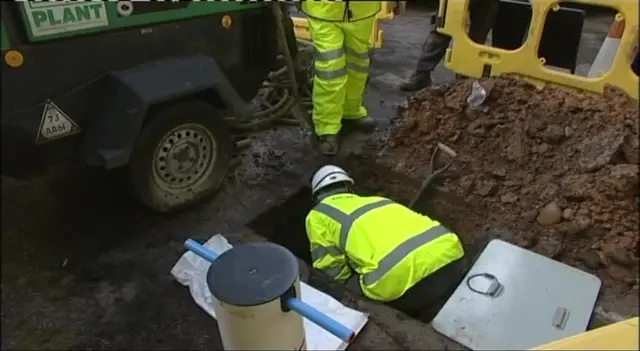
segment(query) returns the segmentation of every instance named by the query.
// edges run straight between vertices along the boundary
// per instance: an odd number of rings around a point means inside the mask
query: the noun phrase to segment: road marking
[[[49,141],[55,140],[67,136],[73,135],[82,132],[80,128],[71,118],[54,103],[51,101],[47,101],[44,108],[36,141],[36,144],[40,144]]]

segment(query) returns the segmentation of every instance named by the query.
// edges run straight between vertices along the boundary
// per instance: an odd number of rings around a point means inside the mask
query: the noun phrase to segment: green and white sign
[[[41,1],[36,2],[32,1],[24,2],[25,10],[28,21],[32,31],[33,37],[37,37],[70,32],[106,26],[109,24],[104,2],[100,1],[67,1]]]

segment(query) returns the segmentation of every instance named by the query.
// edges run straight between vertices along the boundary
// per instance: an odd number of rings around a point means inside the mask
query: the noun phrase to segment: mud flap
[[[544,57],[547,65],[563,68],[575,73],[578,52],[584,21],[585,14],[582,10],[560,7],[557,11],[549,10],[538,51],[538,57]],[[498,13],[492,32],[492,46],[508,50],[518,49],[525,42],[532,16],[530,3],[514,0],[501,0]]]
[[[130,155],[150,106],[205,91],[209,89],[214,89],[228,108],[237,116],[247,118],[250,113],[250,107],[238,94],[214,59],[203,54],[185,57],[169,58],[144,64],[130,69],[110,73],[106,80],[101,101],[98,105],[85,132],[81,150],[83,159],[88,165],[111,169],[126,165],[129,161]]]

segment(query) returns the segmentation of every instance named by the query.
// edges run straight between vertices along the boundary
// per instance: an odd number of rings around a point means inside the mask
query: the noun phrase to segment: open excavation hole
[[[311,261],[308,241],[305,230],[305,218],[311,207],[311,192],[309,187],[303,187],[290,197],[284,202],[267,210],[259,215],[249,223],[249,228],[259,235],[262,236],[275,243],[285,247],[305,262],[310,265]]]
[[[304,186],[294,194],[282,203],[265,211],[252,220],[248,225],[251,230],[271,241],[287,248],[298,257],[311,265],[308,239],[305,230],[305,218],[312,206],[310,188]],[[356,192],[360,195],[375,195],[384,196],[405,204],[409,201],[419,186],[418,182],[400,175],[384,174],[373,168],[369,162],[356,157],[350,157],[336,163],[347,171],[356,180]],[[446,226],[457,232],[462,237],[468,257],[473,257],[486,242],[485,237],[479,241],[473,240],[469,233],[476,233],[481,226],[482,214],[477,214],[477,223],[470,220],[475,215],[469,213],[470,204],[456,203],[450,199],[435,197],[429,197],[427,201],[419,201],[414,209],[440,221]],[[433,318],[441,306],[445,303],[449,296],[447,295],[436,305],[420,317],[424,320],[429,320]]]
[[[305,218],[312,206],[310,187],[303,186],[299,190],[282,203],[265,211],[252,220],[249,224],[250,229],[269,240],[285,247],[307,263],[311,263],[308,241],[305,230]],[[393,175],[391,171],[386,174],[381,174],[372,168],[370,162],[354,157],[338,162],[356,181],[356,192],[361,196],[374,195],[385,196],[406,205],[418,189],[419,181],[400,175]],[[438,194],[432,195],[430,191],[425,198],[419,200],[414,209],[438,220],[446,226],[457,232],[467,244],[477,241],[470,235],[482,231],[482,212],[470,213],[473,205],[457,197],[439,197]],[[469,219],[477,216],[476,221]]]
[[[420,199],[415,207],[416,210],[438,220],[459,235],[464,244],[467,257],[476,257],[490,239],[498,238],[513,242],[512,232],[500,231],[487,225],[487,212],[482,206],[448,193],[441,192],[437,189],[427,192],[425,197]],[[305,230],[305,218],[312,205],[310,187],[302,186],[299,190],[282,203],[265,211],[252,220],[248,225],[251,230],[269,240],[287,248],[299,258],[311,265],[309,245]],[[360,195],[375,195],[384,196],[404,204],[408,203],[419,187],[420,181],[391,171],[379,165],[375,166],[370,162],[358,157],[351,157],[335,163],[347,170],[356,181],[356,192]],[[449,293],[420,316],[422,321],[431,321],[453,292],[453,287]],[[596,328],[616,321],[606,316],[601,316],[596,312],[592,317],[589,329]],[[486,235],[490,229],[492,234],[490,238]]]

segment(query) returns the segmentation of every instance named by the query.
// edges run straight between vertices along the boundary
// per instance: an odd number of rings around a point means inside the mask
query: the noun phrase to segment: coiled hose
[[[291,115],[291,109],[296,102],[292,93],[292,85],[286,65],[275,72],[271,72],[251,104],[253,111],[251,120],[246,122],[241,122],[234,118],[226,118],[226,120],[232,128],[243,131],[255,131],[266,128],[275,124],[300,125],[299,121]],[[298,84],[299,91],[301,102],[304,108],[311,109],[312,105],[311,101],[312,79],[312,64],[311,55],[312,49],[309,42],[299,40],[298,45],[300,49],[298,53],[296,66],[301,67],[301,72],[298,72],[301,76],[308,77],[306,84]]]

